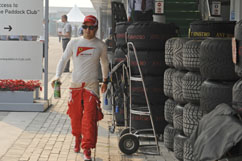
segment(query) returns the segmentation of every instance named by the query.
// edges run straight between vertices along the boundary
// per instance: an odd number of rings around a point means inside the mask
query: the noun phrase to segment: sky
[[[54,7],[72,7],[76,4],[79,7],[93,7],[91,2],[89,1],[91,0],[49,0],[49,6]]]

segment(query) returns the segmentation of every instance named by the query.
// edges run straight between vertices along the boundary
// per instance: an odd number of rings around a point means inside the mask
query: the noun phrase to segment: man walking
[[[56,73],[57,80],[59,79],[64,69],[64,67],[68,60],[72,57],[74,69],[72,75],[72,81],[70,91],[71,95],[68,104],[69,107],[67,112],[71,119],[72,133],[75,137],[76,140],[75,145],[75,152],[80,152],[80,143],[84,154],[84,161],[91,161],[91,148],[96,148],[97,136],[97,125],[98,113],[97,106],[101,105],[98,97],[99,91],[98,72],[99,62],[101,62],[102,71],[103,79],[103,83],[101,87],[101,91],[105,92],[107,88],[108,66],[107,50],[107,46],[100,40],[95,36],[98,29],[98,21],[95,16],[90,15],[85,17],[82,28],[83,28],[83,37],[70,41],[60,61],[59,61]]]
[[[63,15],[61,18],[62,22],[64,23],[63,25],[62,32],[59,32],[58,34],[62,39],[62,43],[63,53],[65,50],[67,45],[71,38],[72,31],[72,27],[70,23],[66,20],[68,20],[67,15]],[[64,71],[65,72],[69,72],[70,60],[69,60],[66,65]]]

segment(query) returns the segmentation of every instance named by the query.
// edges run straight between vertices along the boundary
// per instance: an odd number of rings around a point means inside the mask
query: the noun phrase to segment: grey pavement
[[[66,114],[67,108],[67,103],[69,92],[68,87],[70,80],[71,74],[64,74],[62,81],[62,99],[53,99],[53,105],[45,112],[0,112],[0,116],[4,115],[0,122],[0,138],[1,142],[0,147],[0,160],[3,161],[82,161],[82,153],[74,153],[73,149],[74,147],[74,139],[71,133],[70,120]],[[119,129],[116,130],[114,134],[109,132],[109,125],[111,127],[112,117],[108,112],[104,111],[105,115],[104,120],[99,122],[99,130],[97,148],[92,151],[93,160],[100,161],[176,161],[173,154],[167,150],[161,142],[160,145],[161,155],[159,156],[145,155],[139,152],[129,156],[122,154],[118,147],[118,133]]]

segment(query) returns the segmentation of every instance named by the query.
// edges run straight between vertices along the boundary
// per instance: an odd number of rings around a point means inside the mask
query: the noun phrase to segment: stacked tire
[[[235,71],[239,78],[239,80],[235,83],[233,87],[232,98],[232,107],[237,111],[240,116],[242,116],[242,57],[240,53],[242,52],[242,20],[238,22],[237,23],[235,27],[235,39],[233,40],[236,45],[236,46],[235,50],[233,49],[233,62],[235,65]],[[236,156],[240,156],[242,152],[241,147],[242,149],[242,143],[241,141],[232,149],[236,149]]]
[[[234,35],[234,27],[236,22],[234,21],[195,21],[190,24],[189,37],[215,37],[226,38],[233,37]]]
[[[218,22],[212,21],[197,21],[190,24],[190,37],[220,37],[218,38],[206,38],[205,40],[198,42],[201,45],[196,47],[200,48],[199,53],[199,58],[195,56],[197,61],[199,64],[198,68],[201,74],[201,78],[199,82],[199,98],[199,102],[193,102],[193,101],[186,105],[187,106],[187,110],[184,110],[184,117],[188,116],[190,117],[184,120],[184,130],[187,135],[192,133],[190,129],[194,130],[202,116],[203,115],[213,110],[218,104],[223,103],[231,103],[231,90],[234,80],[237,79],[233,71],[233,68],[231,62],[231,41],[230,37],[233,37],[234,33],[234,28],[235,22],[230,22],[222,21]],[[193,147],[192,143],[189,138],[184,145],[184,161],[193,161]],[[190,105],[193,105],[194,114],[187,112]],[[191,121],[189,126],[195,128],[189,128],[185,127],[187,121]],[[195,60],[194,66],[198,65]],[[196,120],[193,120],[194,116],[196,116]],[[191,58],[194,59],[194,56],[191,55]],[[192,122],[196,122],[193,126]],[[185,55],[190,57],[190,54]],[[183,92],[186,92],[185,88]],[[194,93],[197,90],[193,90]],[[201,81],[206,80],[203,82]]]
[[[201,44],[200,69],[202,76],[206,79],[203,83],[201,88],[200,99],[200,103],[202,110],[206,113],[208,113],[215,109],[218,104],[224,103],[231,104],[232,100],[232,88],[236,80],[238,80],[238,76],[235,73],[235,68],[232,61],[232,53],[231,38],[211,38],[204,40]]]
[[[153,118],[155,129],[157,134],[163,134],[165,126],[168,125],[164,118],[164,106],[166,98],[163,91],[163,75],[166,68],[165,63],[165,56],[164,52],[166,40],[176,35],[176,27],[170,24],[163,24],[155,22],[137,22],[132,24],[127,28],[128,42],[132,42],[136,50],[139,64],[140,65],[146,89],[149,102],[151,106],[151,111]],[[131,89],[132,109],[136,111],[147,111],[147,104],[146,99],[144,93],[144,89],[141,81],[131,81]],[[131,113],[131,124],[132,128],[137,129],[152,129],[151,121],[149,116],[143,116]],[[130,46],[130,61],[131,75],[135,77],[141,74],[138,69],[138,64],[136,60],[133,48]]]
[[[116,125],[119,126],[123,126],[124,124],[124,102],[128,102],[126,101],[124,101],[124,96],[122,87],[124,86],[120,84],[123,82],[120,80],[124,79],[122,77],[123,73],[122,68],[119,68],[116,72],[114,76],[112,76],[112,80],[114,92],[113,94],[115,107],[115,117]],[[125,22],[119,22],[116,24],[115,33],[115,43],[116,48],[114,54],[112,67],[116,66],[118,64],[122,61],[126,59],[127,51],[127,44],[125,38],[125,34],[127,29],[130,24],[131,23]]]
[[[166,126],[164,134],[164,144],[166,148],[174,152],[175,157],[179,160],[183,160],[183,147],[184,143],[187,138],[184,136],[183,127],[183,117],[184,105],[188,102],[184,98],[182,86],[184,77],[188,73],[184,66],[183,59],[183,54],[184,50],[183,49],[185,45],[191,39],[187,38],[175,38],[170,39],[166,41],[165,48],[165,63],[169,68],[165,71],[164,76],[164,93],[168,98],[165,103],[165,119],[169,124]]]
[[[114,54],[113,66],[117,65],[120,62],[125,59],[126,59],[127,51],[127,45],[125,36],[127,29],[130,24],[131,23],[125,22],[119,22],[116,24],[115,35],[115,40],[116,48]]]
[[[198,21],[191,23],[190,28],[189,38],[171,38],[166,43],[166,53],[165,57],[166,63],[170,68],[165,72],[164,80],[164,86],[165,93],[169,98],[166,102],[165,117],[169,124],[165,129],[164,138],[164,143],[167,148],[174,151],[174,155],[178,160],[193,161],[193,145],[189,138],[197,127],[200,120],[204,114],[209,112],[222,102],[226,103],[231,102],[231,92],[233,83],[237,78],[234,73],[231,63],[231,39],[225,37],[233,37],[234,26],[235,22],[223,22],[201,21]],[[208,38],[206,37],[221,37],[223,38]],[[173,120],[170,118],[173,112]],[[171,88],[174,90],[166,90]],[[173,83],[171,84],[171,78]]]
[[[197,128],[199,121],[202,117],[203,116],[203,112],[200,107],[200,92],[201,86],[204,80],[205,79],[201,76],[200,69],[200,45],[203,41],[203,39],[195,39],[189,41],[184,45],[183,52],[183,62],[184,66],[188,71],[186,75],[184,77],[182,81],[182,89],[184,98],[188,103],[184,106],[183,115],[183,130],[184,134],[187,138],[183,145],[183,160],[186,161],[193,161],[192,148],[190,143],[190,139],[189,139],[194,130]]]
[[[236,24],[235,29],[235,43],[237,44],[236,49],[234,54],[233,52],[233,61],[235,65],[235,70],[236,74],[241,78],[234,84],[233,89],[233,98],[232,96],[233,102],[233,107],[241,116],[242,112],[242,57],[240,53],[242,52],[242,21],[240,21]]]
[[[188,138],[184,144],[184,153],[183,157],[184,161],[193,161],[193,147],[191,142],[189,138],[190,136],[196,128],[199,122],[203,115],[212,111],[218,105],[222,103],[226,103],[230,104],[232,100],[232,89],[234,81],[238,79],[234,71],[234,68],[232,62],[231,38],[208,38],[204,40],[192,40],[186,44],[183,60],[185,60],[189,57],[194,60],[196,58],[198,63],[191,63],[187,69],[190,70],[186,75],[183,80],[183,93],[185,100],[190,103],[186,104],[183,113],[183,129],[184,133]],[[197,46],[197,57],[189,53],[194,49],[193,45]]]

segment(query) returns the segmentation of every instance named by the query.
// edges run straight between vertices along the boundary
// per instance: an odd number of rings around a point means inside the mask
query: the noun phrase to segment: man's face
[[[95,37],[96,32],[98,28],[99,27],[95,26],[97,27],[93,26],[93,24],[89,22],[85,22],[87,23],[83,24],[83,37],[87,39],[91,39]]]
[[[62,22],[66,22],[66,19],[63,15],[61,18]]]

